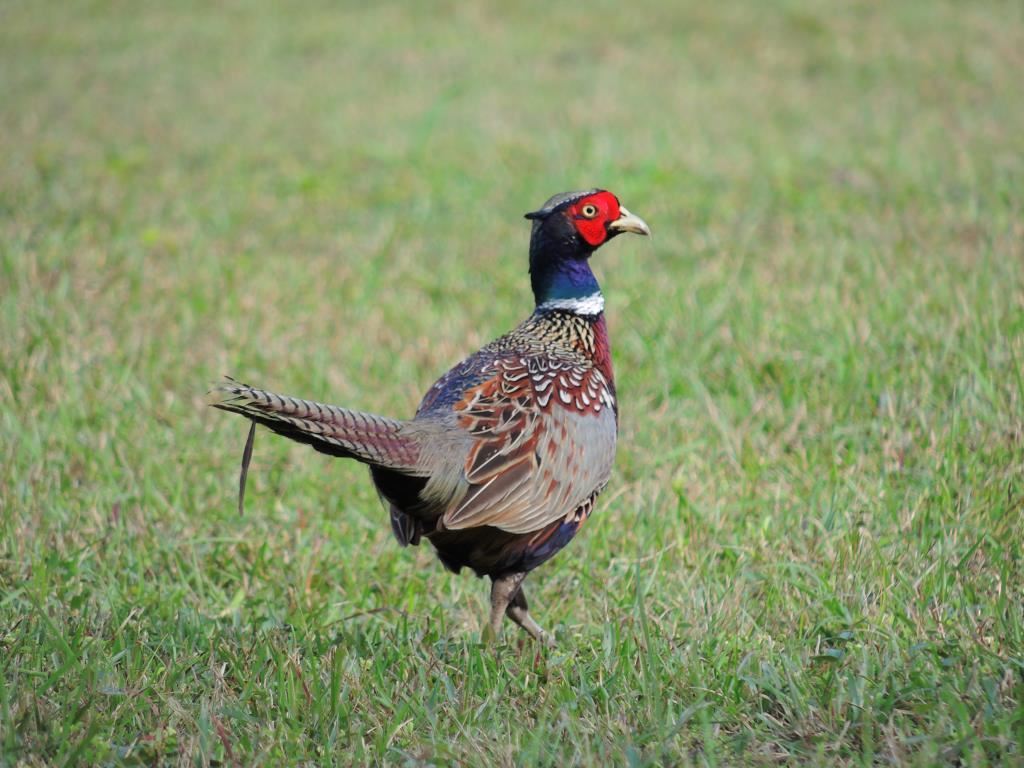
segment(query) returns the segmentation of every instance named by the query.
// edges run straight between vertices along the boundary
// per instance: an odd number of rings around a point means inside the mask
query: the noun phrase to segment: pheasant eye
[[[581,213],[583,217],[590,219],[594,218],[598,212],[598,208],[593,204],[585,204],[581,209]]]

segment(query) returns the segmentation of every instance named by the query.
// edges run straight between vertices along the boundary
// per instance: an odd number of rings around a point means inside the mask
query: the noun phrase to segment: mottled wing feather
[[[572,513],[608,481],[615,452],[615,417],[611,408],[601,409],[611,395],[602,396],[603,376],[583,363],[535,358],[503,358],[493,361],[493,376],[468,390],[455,406],[459,425],[476,438],[464,464],[465,494],[443,515],[442,527],[454,530],[489,525],[511,533],[530,533]]]

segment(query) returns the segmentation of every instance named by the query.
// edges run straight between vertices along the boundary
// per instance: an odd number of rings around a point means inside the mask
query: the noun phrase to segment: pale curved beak
[[[650,229],[644,220],[628,211],[625,207],[620,207],[620,217],[608,224],[608,229],[612,232],[618,233],[627,232],[648,236],[651,234]]]

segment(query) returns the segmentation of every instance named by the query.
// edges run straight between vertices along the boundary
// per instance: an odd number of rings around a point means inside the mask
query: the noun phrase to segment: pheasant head
[[[551,198],[538,210],[525,215],[533,221],[530,245],[530,264],[531,284],[538,307],[576,311],[595,315],[603,306],[600,289],[587,260],[597,248],[623,232],[650,235],[650,229],[644,221],[621,206],[616,196],[606,190],[594,189],[589,191],[562,193]]]

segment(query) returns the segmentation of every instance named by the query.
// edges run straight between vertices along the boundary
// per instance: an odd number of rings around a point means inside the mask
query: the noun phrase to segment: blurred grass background
[[[0,18],[0,764],[652,764],[993,765],[1024,761],[1024,563],[1024,218],[1024,11],[1018,2],[824,2],[510,4],[5,2]],[[556,191],[606,186],[653,226],[653,241],[619,240],[594,260],[607,300],[623,417],[617,474],[582,536],[531,579],[536,616],[559,635],[560,649],[544,654],[511,633],[499,653],[478,646],[486,584],[446,574],[427,549],[399,550],[362,468],[259,435],[245,518],[235,512],[236,472],[246,425],[202,407],[204,389],[224,372],[283,392],[407,416],[436,375],[530,311],[524,214]]]

